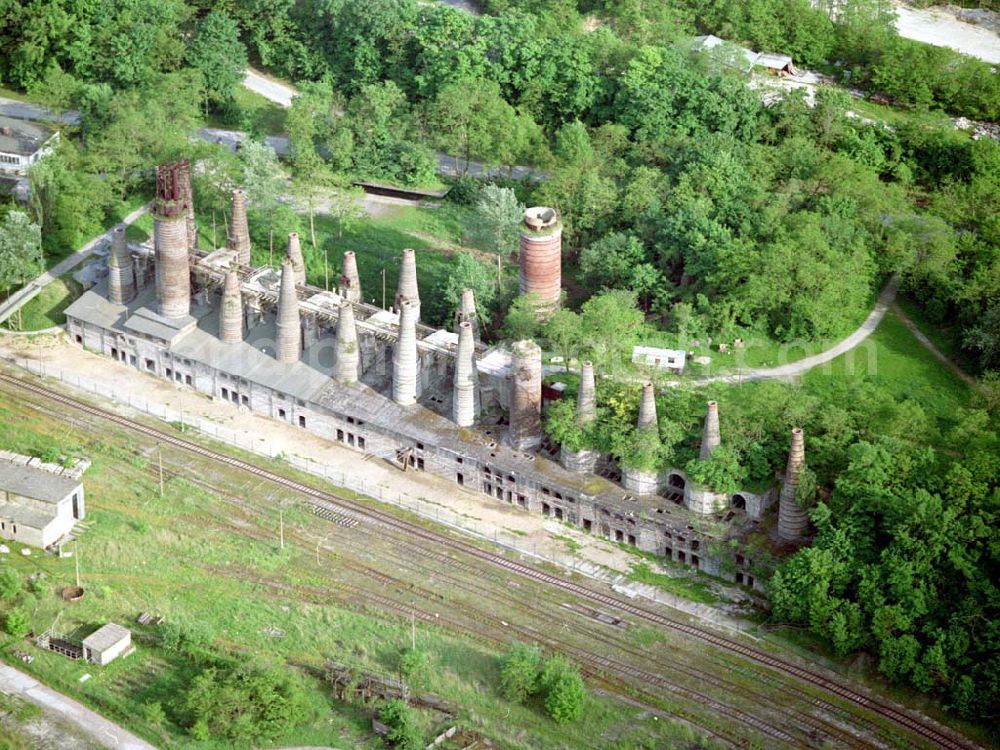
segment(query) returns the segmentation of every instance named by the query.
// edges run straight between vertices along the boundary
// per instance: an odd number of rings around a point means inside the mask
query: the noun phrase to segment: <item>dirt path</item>
[[[79,728],[104,747],[120,750],[156,750],[154,746],[108,720],[74,700],[42,684],[34,678],[6,665],[0,664],[0,692],[18,696],[39,706],[47,713],[55,715]]]
[[[700,386],[715,383],[734,383],[770,379],[792,379],[828,362],[858,346],[875,331],[884,318],[898,291],[899,281],[898,276],[893,276],[883,289],[874,307],[864,322],[852,333],[831,347],[819,353],[794,362],[770,368],[752,368],[733,374],[711,376],[690,380],[673,380],[663,383],[669,386],[692,385]]]
[[[975,379],[963,370],[943,353],[936,346],[916,325],[905,313],[897,303],[892,306],[894,312],[902,323],[906,326],[918,341],[940,362],[954,374],[973,388],[977,388],[977,383]]]

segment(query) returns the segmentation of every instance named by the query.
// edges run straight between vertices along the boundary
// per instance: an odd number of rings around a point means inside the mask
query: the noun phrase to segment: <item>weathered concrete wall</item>
[[[220,340],[226,343],[236,343],[243,340],[243,304],[239,280],[236,270],[231,270],[227,273],[222,295],[220,313]]]
[[[343,257],[342,270],[339,282],[339,292],[340,296],[355,304],[362,302],[362,294],[359,274],[356,261],[356,256],[354,251],[346,251]]]
[[[338,382],[351,383],[358,381],[360,368],[360,354],[353,306],[351,302],[344,300],[341,305],[337,328],[336,357],[334,377]]]
[[[291,261],[295,276],[296,284],[301,285],[306,285],[306,270],[298,233],[293,232],[288,235],[287,256]]]
[[[707,410],[700,449],[700,460],[708,460],[721,442],[718,408],[716,400],[707,402]]]
[[[468,321],[464,321],[459,324],[459,339],[457,348],[453,392],[453,419],[457,425],[464,427],[472,426],[475,422],[478,415],[478,405],[477,390],[478,380],[475,368],[475,345],[472,324]]]
[[[661,486],[660,477],[659,473],[655,471],[643,471],[630,468],[622,467],[622,483],[625,489],[633,493],[643,495],[653,495],[658,494]]]
[[[227,248],[236,252],[238,263],[244,266],[251,266],[251,246],[247,219],[246,196],[245,191],[237,189],[232,192],[232,211],[227,244]]]
[[[714,492],[708,488],[697,485],[689,480],[684,488],[684,505],[693,512],[705,515],[712,514],[725,509],[729,506],[729,498],[727,494]]]
[[[396,309],[400,310],[404,301],[409,301],[415,314],[415,320],[420,321],[420,300],[417,279],[415,250],[407,248],[403,252],[397,290],[394,300]]]

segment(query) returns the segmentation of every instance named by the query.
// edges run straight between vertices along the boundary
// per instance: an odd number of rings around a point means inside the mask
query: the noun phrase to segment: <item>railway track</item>
[[[139,422],[67,396],[51,389],[0,373],[0,381],[35,394],[48,400],[100,418],[160,442],[229,466],[333,506],[332,511],[347,518],[364,519],[464,554],[529,579],[628,614],[642,621],[682,633],[699,641],[824,690],[847,702],[871,711],[945,750],[978,750],[978,746],[966,739],[943,731],[896,708],[830,678],[779,658],[762,650],[696,626],[676,620],[628,601],[518,562],[363,504],[308,485]]]

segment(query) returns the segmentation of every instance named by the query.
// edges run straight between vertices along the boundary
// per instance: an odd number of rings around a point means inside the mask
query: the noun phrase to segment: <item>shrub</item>
[[[500,687],[501,693],[506,699],[516,703],[524,703],[529,696],[537,692],[539,674],[542,662],[541,649],[522,643],[514,643],[504,657],[500,672]]]
[[[430,666],[430,661],[427,652],[420,649],[412,648],[405,648],[401,654],[399,665],[400,672],[405,676],[412,679],[420,680],[426,677]]]
[[[303,689],[294,672],[284,668],[269,667],[253,662],[245,662],[228,669],[208,668],[195,677],[182,699],[182,708],[187,713],[188,725],[193,736],[198,740],[208,736],[226,740],[245,746],[274,739],[307,719],[308,704]]]
[[[379,711],[379,719],[390,729],[386,737],[387,742],[399,750],[421,750],[423,743],[422,737],[413,711],[406,702],[400,699],[394,699],[383,703]]]
[[[0,599],[10,600],[14,598],[21,590],[22,585],[20,577],[16,571],[10,568],[6,568],[0,572]]]
[[[562,657],[557,655],[547,660],[539,678],[539,685],[544,697],[545,710],[554,721],[562,723],[576,720],[581,716],[586,692],[580,672]]]
[[[4,619],[4,630],[10,635],[16,638],[22,638],[27,634],[30,628],[29,618],[27,612],[20,606],[9,611]]]

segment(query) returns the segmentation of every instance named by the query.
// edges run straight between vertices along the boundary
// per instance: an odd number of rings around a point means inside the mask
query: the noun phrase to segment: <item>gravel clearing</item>
[[[948,11],[938,8],[915,9],[899,3],[895,3],[897,15],[897,30],[902,37],[938,46],[946,47],[990,63],[1000,63],[1000,35],[982,26],[964,22]]]

